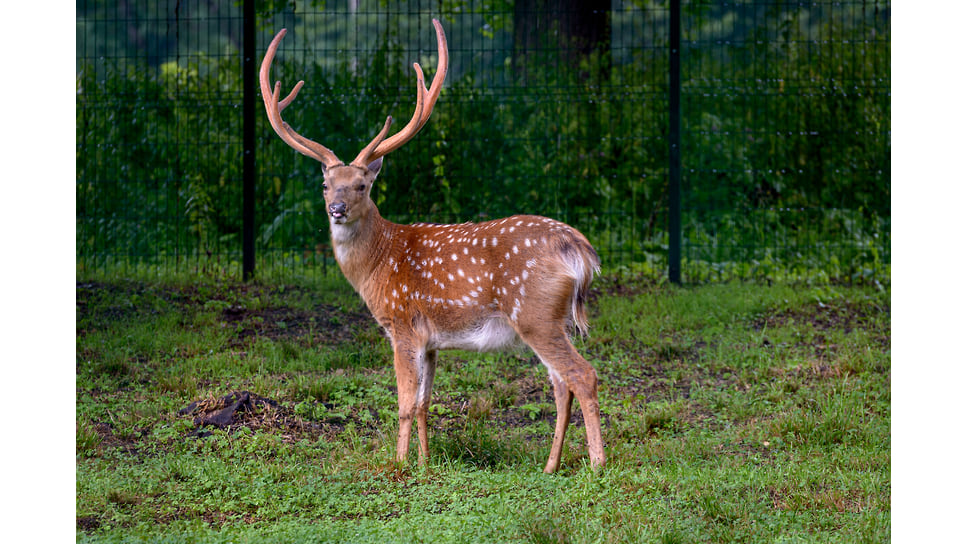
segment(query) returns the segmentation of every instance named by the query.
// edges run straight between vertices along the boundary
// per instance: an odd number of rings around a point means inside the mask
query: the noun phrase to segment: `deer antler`
[[[260,87],[270,124],[280,138],[297,151],[304,155],[316,159],[328,167],[338,166],[343,164],[333,152],[324,146],[300,135],[281,118],[281,111],[289,105],[296,97],[304,84],[304,81],[299,81],[287,97],[280,102],[281,81],[277,81],[274,88],[270,90],[269,79],[269,73],[273,59],[280,43],[286,33],[286,29],[281,29],[271,42],[263,60],[260,70]]]
[[[399,148],[416,135],[426,123],[431,115],[436,101],[441,91],[448,68],[449,58],[446,37],[440,23],[437,19],[433,19],[438,45],[438,68],[429,90],[425,86],[422,69],[418,63],[414,63],[414,68],[417,74],[417,103],[413,117],[407,125],[399,132],[384,140],[381,133],[353,160],[351,164],[364,167],[371,162]]]
[[[429,90],[425,86],[422,69],[417,62],[413,65],[417,75],[417,97],[415,110],[412,119],[401,131],[385,139],[392,119],[388,116],[383,128],[380,132],[358,155],[350,164],[363,167],[402,146],[419,132],[431,115],[435,103],[441,91],[448,67],[448,52],[446,38],[440,22],[434,18],[433,23],[436,31],[438,46],[438,68]],[[282,39],[286,33],[286,29],[282,29],[271,42],[265,55],[260,70],[260,85],[268,117],[273,128],[280,138],[297,151],[321,162],[327,167],[343,165],[333,152],[324,146],[300,135],[282,119],[281,113],[296,97],[305,82],[300,80],[286,98],[280,101],[281,82],[276,82],[274,89],[270,90],[269,73],[275,54]]]

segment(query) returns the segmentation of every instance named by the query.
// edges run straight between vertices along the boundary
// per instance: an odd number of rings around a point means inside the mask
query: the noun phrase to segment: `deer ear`
[[[375,178],[381,170],[383,162],[383,157],[381,157],[369,163],[367,167],[368,170],[372,175]]]

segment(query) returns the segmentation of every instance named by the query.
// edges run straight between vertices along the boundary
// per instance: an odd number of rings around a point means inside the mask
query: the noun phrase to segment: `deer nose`
[[[346,212],[347,206],[345,202],[337,202],[331,204],[328,206],[329,212],[332,217],[337,218],[343,216]]]

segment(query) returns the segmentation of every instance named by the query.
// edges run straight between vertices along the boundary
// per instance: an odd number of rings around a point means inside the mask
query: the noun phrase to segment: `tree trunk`
[[[566,70],[578,74],[581,81],[601,82],[607,80],[611,65],[609,57],[611,0],[515,0],[514,5],[514,60],[516,74],[527,83],[529,66],[543,65],[545,69]]]

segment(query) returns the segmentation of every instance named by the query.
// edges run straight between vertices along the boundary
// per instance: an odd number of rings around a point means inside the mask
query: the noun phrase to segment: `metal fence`
[[[810,2],[478,1],[219,2],[196,0],[82,0],[77,3],[77,275],[114,277],[180,274],[242,275],[244,268],[263,278],[325,273],[332,265],[317,164],[279,142],[267,123],[253,72],[277,28],[289,28],[272,75],[288,86],[306,79],[306,87],[285,116],[300,132],[349,157],[371,138],[386,115],[408,120],[413,107],[412,61],[419,61],[429,75],[437,65],[431,18],[442,19],[450,46],[451,68],[434,116],[418,137],[388,157],[373,196],[384,216],[397,221],[461,222],[519,213],[545,214],[574,224],[596,245],[607,269],[625,267],[700,281],[733,278],[890,278],[890,3],[859,0]]]

